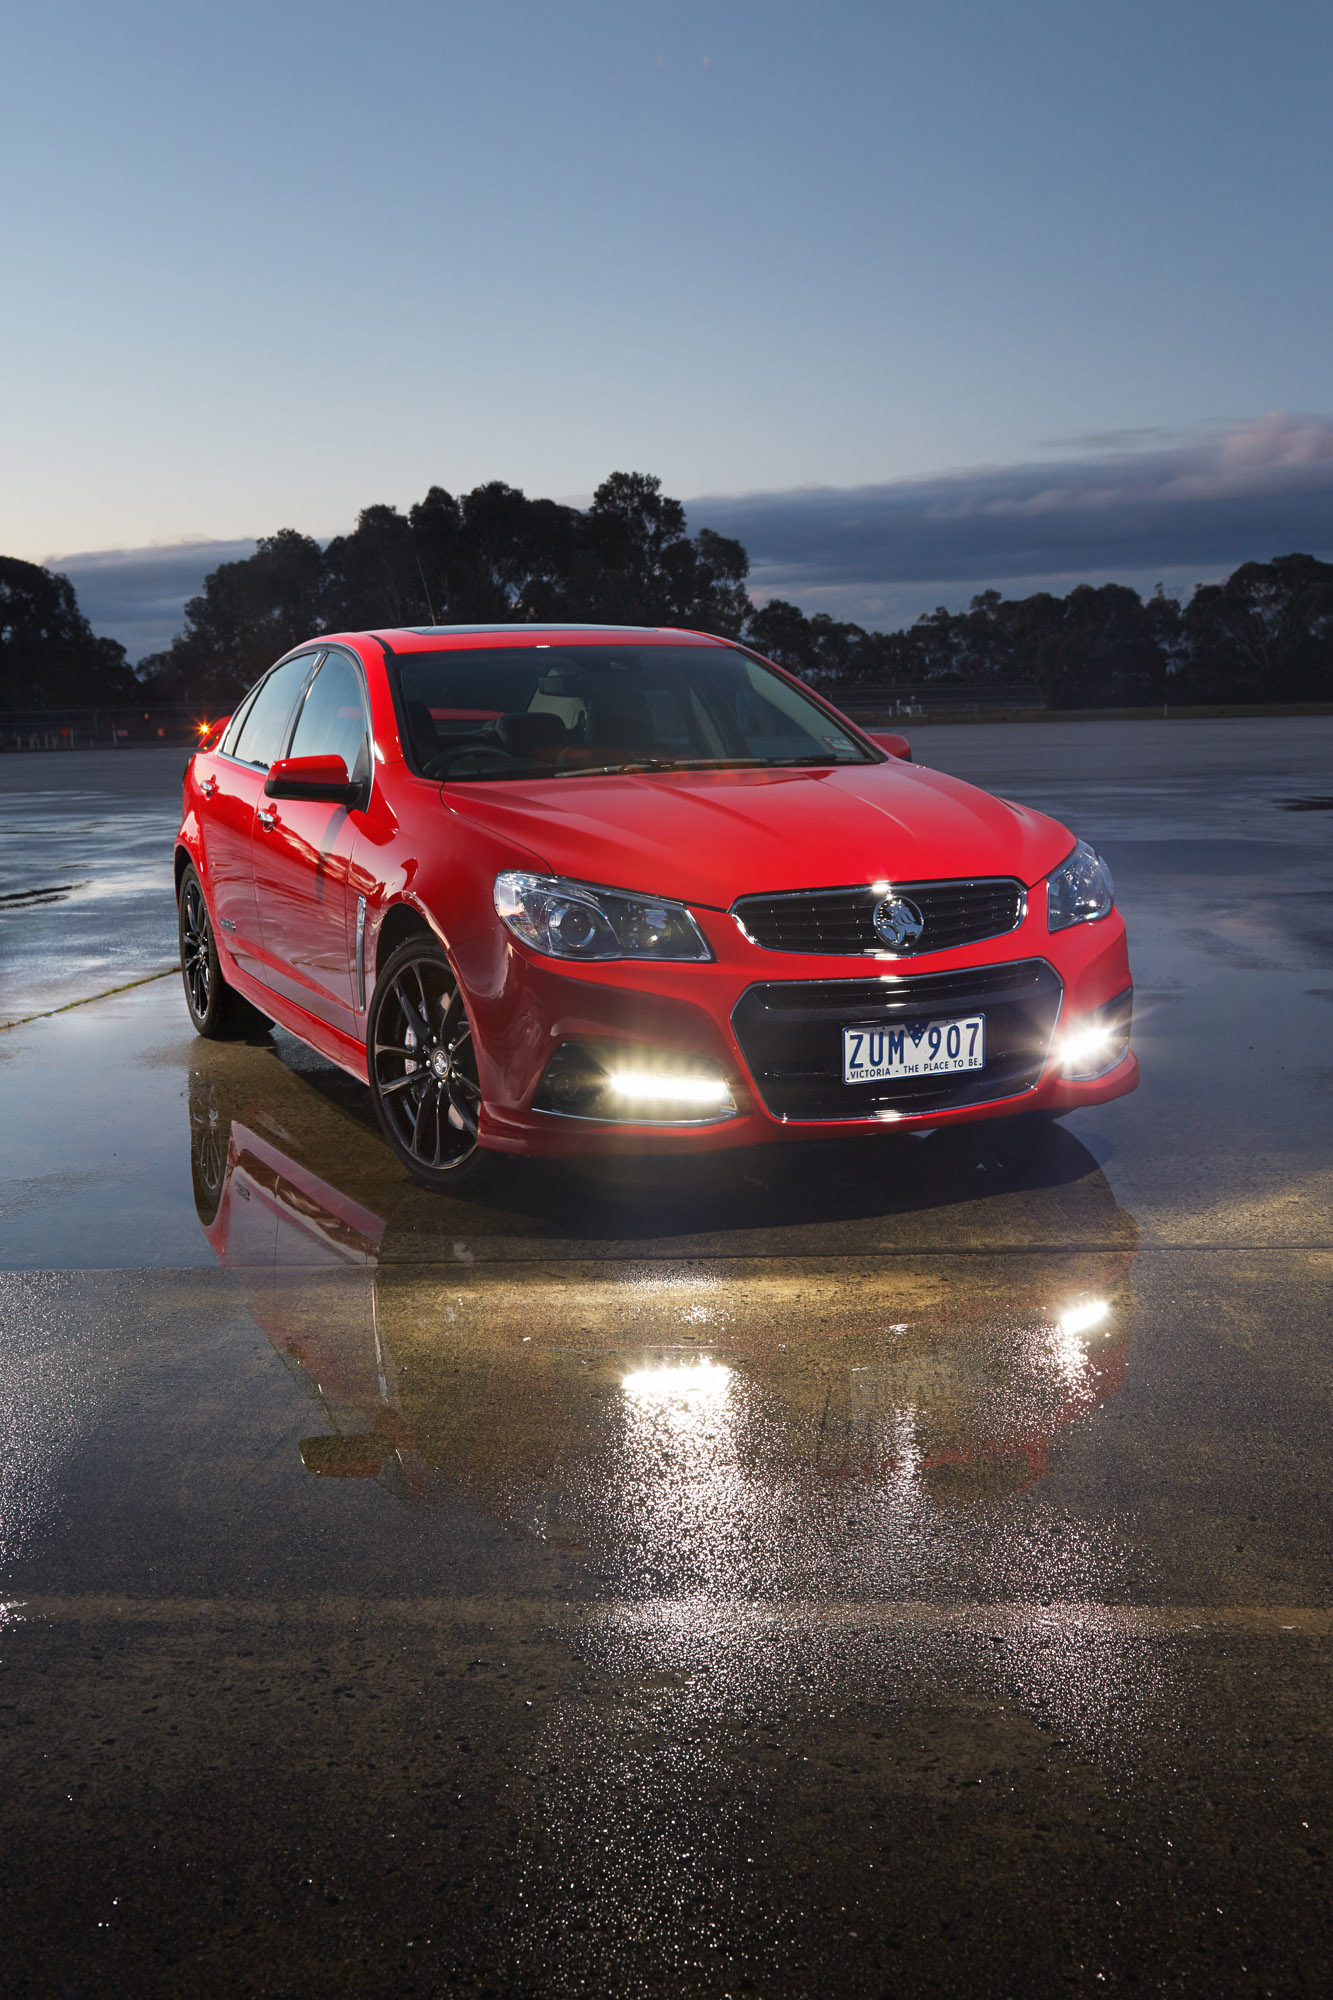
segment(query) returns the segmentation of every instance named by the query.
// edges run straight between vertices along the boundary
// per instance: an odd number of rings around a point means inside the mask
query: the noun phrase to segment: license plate
[[[843,1029],[843,1063],[845,1084],[868,1083],[917,1076],[944,1074],[983,1068],[984,1064],[984,1016],[978,1015],[959,1019],[917,1022],[889,1027],[848,1027]]]

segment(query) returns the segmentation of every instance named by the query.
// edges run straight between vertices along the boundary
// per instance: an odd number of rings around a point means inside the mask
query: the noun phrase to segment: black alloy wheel
[[[267,1018],[229,985],[221,972],[210,913],[198,875],[192,864],[185,868],[178,891],[178,920],[181,973],[190,1016],[197,1033],[209,1039],[231,1039],[266,1030],[270,1024]]]
[[[191,1173],[196,1210],[202,1225],[207,1229],[215,1221],[221,1202],[229,1160],[230,1125],[221,1112],[215,1083],[192,1068],[189,1080],[188,1101],[191,1138]]]
[[[459,986],[444,951],[434,939],[424,934],[410,938],[391,955],[377,980],[367,1019],[367,1065],[374,1110],[385,1136],[416,1179],[436,1191],[476,1188],[494,1170],[495,1158],[478,1144],[482,1099],[474,1039]]]

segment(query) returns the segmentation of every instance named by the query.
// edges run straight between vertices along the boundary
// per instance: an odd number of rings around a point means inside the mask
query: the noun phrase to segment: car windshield
[[[501,780],[544,775],[569,779],[609,771],[867,763],[878,759],[798,689],[756,660],[731,646],[537,645],[443,650],[399,656],[393,662],[409,737],[408,757],[423,775],[444,780]]]

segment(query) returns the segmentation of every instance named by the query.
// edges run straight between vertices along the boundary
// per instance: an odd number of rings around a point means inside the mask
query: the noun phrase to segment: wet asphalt
[[[172,845],[180,819],[180,782],[188,752],[182,748],[122,747],[113,751],[0,754],[0,1027],[101,993],[173,964],[176,944],[172,907]]]
[[[0,759],[0,980],[11,1028],[0,1034],[0,1988],[15,1995],[436,1995],[1323,1994],[1330,1948],[1330,1418],[1333,1251],[1333,719],[917,728],[917,756],[1056,813],[1109,856],[1131,932],[1141,1090],[1040,1131],[1018,1122],[628,1172],[512,1167],[484,1202],[441,1201],[415,1188],[384,1152],[360,1090],[281,1033],[226,1046],[193,1039],[174,979],[45,1012],[150,971],[172,953],[169,853],[180,753],[74,753]]]

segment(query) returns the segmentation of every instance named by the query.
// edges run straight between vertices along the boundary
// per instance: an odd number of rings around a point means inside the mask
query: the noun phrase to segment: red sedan
[[[1077,1107],[1123,1094],[1136,1084],[1126,937],[1104,861],[1052,819],[911,763],[902,738],[869,736],[798,680],[735,644],[686,631],[495,625],[343,634],[304,645],[276,664],[190,760],[176,860],[183,979],[193,1023],[202,1035],[230,1034],[266,1016],[368,1084],[383,1133],[416,1177],[440,1189],[473,1183],[495,1153],[558,1155],[607,1149],[705,1149]]]

